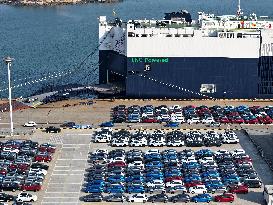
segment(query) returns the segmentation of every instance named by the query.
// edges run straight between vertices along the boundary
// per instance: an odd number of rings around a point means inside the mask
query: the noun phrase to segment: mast
[[[241,9],[240,2],[240,0],[238,0],[238,5],[237,16],[240,17],[243,13]]]

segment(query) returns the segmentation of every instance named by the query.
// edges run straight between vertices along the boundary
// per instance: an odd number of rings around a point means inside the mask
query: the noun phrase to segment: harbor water
[[[197,11],[203,11],[220,15],[225,14],[235,14],[237,7],[237,0],[196,0],[192,1],[184,0],[124,0],[123,2],[110,4],[103,4],[95,3],[75,5],[66,5],[50,7],[23,7],[4,5],[0,5],[0,55],[1,59],[7,56],[12,56],[15,60],[12,65],[12,83],[15,87],[13,90],[14,97],[27,96],[40,92],[59,89],[64,85],[76,86],[85,85],[90,85],[98,82],[97,58],[97,53],[93,54],[82,63],[84,59],[94,51],[98,45],[98,16],[107,16],[108,19],[113,18],[113,10],[122,20],[135,19],[155,19],[162,18],[166,12],[178,11],[182,9],[186,9],[192,14],[193,18],[197,18]],[[241,0],[241,6],[245,14],[254,13],[264,16],[273,16],[273,7],[272,0]],[[0,66],[0,98],[5,98],[8,96],[7,85],[7,69],[5,64],[1,61]]]

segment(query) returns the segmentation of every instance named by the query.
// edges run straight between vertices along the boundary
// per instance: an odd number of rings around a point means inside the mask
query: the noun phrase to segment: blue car
[[[143,186],[137,185],[130,185],[132,186],[128,186],[127,191],[129,194],[134,193],[145,193],[145,188]]]
[[[111,175],[113,176],[109,176],[107,179],[108,182],[115,183],[124,182],[125,181],[125,177],[121,175]]]
[[[144,158],[146,159],[144,160],[149,160],[156,161],[161,160],[161,155],[159,154],[154,153],[150,154],[145,154]]]
[[[143,181],[142,182],[144,181],[144,177],[142,176],[131,176],[127,177],[125,181],[128,182],[137,181],[135,180],[139,181]]]
[[[146,181],[145,179],[146,182],[157,180],[164,180],[164,177],[162,176],[149,176],[151,177],[146,177]]]
[[[203,179],[199,176],[193,175],[195,176],[189,176],[184,178],[184,182],[188,183],[187,182],[197,181],[201,181]]]
[[[212,196],[211,196],[208,194],[199,194],[197,195],[192,197],[192,201],[197,203],[198,202],[205,202],[210,203],[208,202],[212,201]]]
[[[105,182],[100,180],[95,180],[88,182],[86,186],[86,187],[91,186],[100,186],[101,187],[105,186]]]
[[[163,164],[159,161],[154,161],[150,162],[149,161],[146,165],[145,163],[146,168],[149,168],[151,167],[154,168],[152,167],[161,168],[163,167]]]
[[[146,173],[146,177],[163,177],[163,173],[161,172],[156,171],[156,172],[153,171],[151,172]]]
[[[124,186],[120,185],[115,185],[107,187],[105,192],[108,193],[124,193],[125,189],[124,190]]]
[[[182,173],[179,171],[173,170],[175,171],[166,171],[164,175],[165,175],[165,177],[179,176],[182,176]]]
[[[88,193],[102,193],[104,190],[104,188],[99,186],[89,186],[85,188],[85,192]]]
[[[210,172],[206,172],[202,173],[202,177],[209,177],[207,176],[215,177],[219,177],[220,175],[218,171],[208,171]]]
[[[180,123],[178,122],[170,122],[172,121],[168,122],[165,126],[166,127],[179,127]]]
[[[107,121],[109,122],[104,122],[100,124],[100,127],[113,127],[114,125],[115,124],[111,121]]]

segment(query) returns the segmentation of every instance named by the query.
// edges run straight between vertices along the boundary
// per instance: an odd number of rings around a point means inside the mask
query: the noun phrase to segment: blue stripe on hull
[[[176,88],[171,88],[158,82],[159,81],[166,83],[175,85],[194,92],[200,92],[201,84],[216,84],[216,93],[206,95],[218,98],[272,98],[273,94],[269,93],[261,92],[261,84],[264,80],[258,72],[270,72],[264,70],[273,70],[273,66],[261,66],[262,62],[257,59],[241,59],[219,58],[182,58],[184,57],[175,58],[171,57],[166,60],[160,58],[150,58],[145,62],[144,58],[138,61],[131,58],[127,58],[112,51],[106,51],[112,53],[111,55],[113,60],[108,61],[108,67],[109,69],[127,76],[126,81],[124,77],[126,88],[126,94],[128,97],[149,98],[196,98],[200,97],[199,95],[179,90]],[[150,65],[151,69],[150,71],[144,71],[146,65]],[[106,70],[105,66],[100,66],[100,70]],[[149,77],[155,79],[157,82],[147,79]],[[265,59],[273,57],[262,57]],[[100,78],[105,78],[105,76],[100,76]],[[153,63],[151,59],[155,59]],[[141,76],[139,75],[145,75],[146,77]],[[262,60],[267,62],[269,60]]]

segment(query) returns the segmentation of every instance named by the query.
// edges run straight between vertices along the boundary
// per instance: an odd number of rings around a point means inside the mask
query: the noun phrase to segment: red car
[[[180,176],[175,176],[171,177],[166,177],[165,180],[166,183],[174,180],[182,180],[184,179]]]
[[[7,169],[3,168],[0,169],[0,174],[5,175],[7,174]]]
[[[252,124],[258,124],[259,122],[260,121],[256,118],[252,118],[254,119],[247,119],[246,118],[245,123]]]
[[[248,186],[244,185],[237,185],[235,186],[231,186],[229,190],[230,193],[233,193],[246,194],[248,193]]]
[[[198,185],[202,185],[204,184],[200,181],[190,181],[192,182],[188,182],[183,185],[187,188],[193,187]]]
[[[273,120],[268,116],[264,116],[262,117],[258,117],[258,118],[260,122],[260,123],[265,124],[272,124],[273,122]]]
[[[225,193],[224,194],[215,196],[215,202],[233,202],[234,200],[234,195],[233,194]]]
[[[237,117],[232,117],[229,119],[231,123],[238,124],[244,123],[244,122],[243,118],[236,116]]]
[[[119,162],[115,162],[108,164],[108,167],[125,167],[126,165],[126,163],[121,161],[117,161]]]
[[[26,183],[25,185],[24,183],[21,187],[21,190],[26,191],[34,191],[35,192],[41,190],[41,185],[39,184]]]
[[[145,118],[141,121],[144,123],[156,123],[159,121],[157,119],[150,117],[152,118]]]
[[[49,162],[53,159],[52,158],[50,155],[46,154],[38,154],[40,155],[36,155],[34,159],[34,161],[43,162]]]
[[[56,147],[53,145],[46,143],[43,144],[42,143],[38,149],[40,152],[44,152],[55,153],[55,151]]]
[[[229,119],[227,117],[223,117],[219,119],[218,122],[223,123],[230,123]]]
[[[28,170],[30,165],[26,164],[18,164],[18,169],[22,171],[27,171]]]

